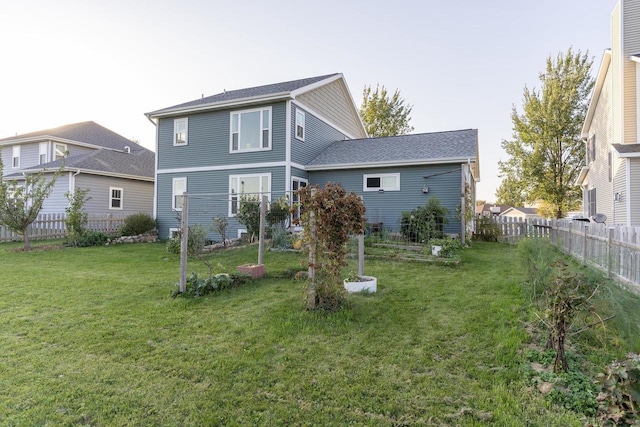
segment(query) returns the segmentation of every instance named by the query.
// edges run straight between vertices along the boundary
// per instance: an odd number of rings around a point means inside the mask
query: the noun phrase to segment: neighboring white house
[[[155,153],[92,121],[88,121],[6,138],[0,140],[0,154],[3,165],[3,179],[21,182],[25,174],[36,173],[43,170],[47,174],[52,174],[64,164],[64,173],[58,178],[50,195],[44,202],[41,213],[64,213],[68,203],[64,193],[72,193],[79,188],[89,190],[87,202],[84,207],[86,212],[96,214],[116,214],[122,216],[137,212],[153,213],[153,197],[155,166]]]
[[[527,207],[512,207],[499,214],[500,218],[501,217],[521,218],[528,219],[536,219],[540,218],[537,212],[537,208]]]
[[[640,226],[640,144],[638,140],[640,133],[640,46],[640,0],[621,0],[614,9],[611,15],[611,48],[605,51],[602,60],[582,131],[586,147],[586,163],[575,183],[583,188],[583,203],[585,216],[591,217],[597,213],[607,215],[607,223],[631,226]]]

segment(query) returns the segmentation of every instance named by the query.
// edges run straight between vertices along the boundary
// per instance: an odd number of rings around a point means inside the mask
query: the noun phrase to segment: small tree
[[[316,186],[303,188],[298,191],[301,203],[305,208],[301,218],[306,242],[315,255],[315,259],[310,266],[315,269],[315,286],[312,281],[307,297],[307,309],[317,309],[334,310],[340,307],[344,297],[344,290],[342,282],[342,268],[347,265],[346,260],[346,244],[352,234],[363,234],[365,227],[365,207],[362,199],[352,192],[348,194],[339,184],[328,183],[323,190]],[[295,205],[292,210],[296,209]]]
[[[3,176],[3,165],[0,160],[0,223],[5,225],[14,232],[20,234],[23,238],[25,251],[30,249],[30,242],[28,228],[37,218],[42,208],[44,201],[50,194],[58,177],[61,175],[64,168],[64,162],[60,167],[50,178],[47,178],[44,170],[36,173],[30,173],[26,174],[19,181],[13,180],[6,180]]]
[[[247,234],[250,241],[253,241],[255,237],[259,235],[260,227],[260,204],[256,197],[242,196],[240,201],[240,205],[237,216],[239,222],[247,228]]]
[[[65,223],[67,240],[69,245],[77,246],[80,236],[84,233],[86,225],[88,221],[88,214],[83,211],[84,204],[92,198],[86,197],[90,190],[77,188],[74,193],[66,192],[65,195],[69,203],[65,210],[66,214]]]

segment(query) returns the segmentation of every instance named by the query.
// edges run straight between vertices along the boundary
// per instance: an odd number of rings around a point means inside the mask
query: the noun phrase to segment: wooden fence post
[[[312,209],[309,213],[309,229],[310,234],[309,251],[309,265],[308,269],[309,285],[307,293],[307,309],[314,310],[316,303],[316,285],[315,270],[317,242],[317,234],[315,213]],[[315,192],[312,188],[312,198]]]
[[[188,193],[184,192],[182,196],[182,204],[181,227],[181,240],[180,263],[180,293],[186,293],[187,260],[188,242]]]
[[[584,226],[583,243],[583,255],[582,253],[583,260],[583,264],[587,266],[587,262],[588,248],[587,249],[588,242],[588,231],[589,227],[586,223]]]
[[[613,252],[613,241],[614,237],[615,229],[614,227],[610,227],[608,230],[607,249],[607,277],[610,278],[612,277],[612,266],[613,260],[612,262]]]
[[[268,200],[266,195],[262,195],[260,207],[259,233],[258,258],[258,263],[259,265],[263,264],[264,260],[264,242],[266,235],[265,231],[266,215],[267,204]]]

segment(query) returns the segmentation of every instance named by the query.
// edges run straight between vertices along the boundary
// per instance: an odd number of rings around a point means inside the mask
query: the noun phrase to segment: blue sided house
[[[368,222],[399,230],[401,213],[424,205],[430,197],[437,197],[450,212],[445,232],[452,235],[460,234],[465,225],[459,214],[462,205],[475,206],[475,184],[479,180],[478,135],[475,129],[375,138],[368,137],[343,75],[338,73],[298,80],[224,92],[145,114],[156,125],[156,157],[155,212],[160,236],[167,237],[179,223],[183,191],[189,194],[189,221],[213,230],[213,218],[225,217],[228,222],[227,237],[236,237],[245,227],[235,219],[242,195],[267,195],[272,202],[286,195],[289,201],[296,201],[295,191],[304,186],[336,182],[364,199]],[[221,237],[212,231],[210,235],[215,241]]]

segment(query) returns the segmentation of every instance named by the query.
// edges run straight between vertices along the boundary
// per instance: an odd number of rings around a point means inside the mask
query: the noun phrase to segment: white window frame
[[[170,239],[177,238],[180,232],[180,228],[169,228],[169,232],[168,237]]]
[[[119,187],[109,187],[109,209],[112,210],[123,210],[123,205],[124,193],[123,188]],[[113,201],[118,199],[120,203],[120,207],[114,207],[113,205]],[[113,193],[114,191],[118,191],[120,192],[120,196],[119,198],[113,197]]]
[[[182,181],[184,189],[183,192],[187,192],[187,178],[185,177],[174,177],[172,180],[172,210],[175,211],[182,211],[182,204],[181,206],[177,206],[176,202],[176,198],[177,196],[181,196],[183,194],[176,194],[176,184]]]
[[[12,168],[16,169],[21,167],[20,166],[20,161],[21,149],[20,145],[14,145],[12,148]]]
[[[59,143],[55,143],[53,152],[54,154],[54,160],[56,160],[67,157],[67,145],[65,144]],[[59,147],[60,147],[62,148],[61,153],[62,151],[62,156],[58,156]]]
[[[292,205],[300,202],[299,197],[295,193],[294,187],[294,183],[297,182],[298,184],[298,189],[308,186],[309,184],[308,180],[306,179],[293,176],[292,179],[291,191],[292,189],[291,196],[291,201]],[[301,214],[301,209],[299,205],[296,209],[296,212],[292,213],[292,218],[295,219],[299,218]],[[304,186],[300,185],[304,182]]]
[[[230,114],[230,128],[229,151],[231,153],[236,153],[262,151],[268,151],[272,149],[272,115],[272,106],[267,107],[232,111]],[[242,136],[241,130],[242,128],[242,115],[245,114],[254,113],[259,111],[260,121],[259,147],[255,148],[245,149],[240,148],[240,143]],[[234,149],[233,144],[234,134],[238,133],[238,149]],[[268,137],[267,146],[264,148],[264,131],[268,130]],[[264,123],[264,112],[269,111],[269,119],[267,124]],[[234,132],[234,116],[238,116],[237,132]]]
[[[173,128],[173,146],[183,146],[188,145],[188,118],[182,118],[174,119]],[[184,134],[184,142],[180,142],[177,137],[178,133],[178,125],[184,124],[185,129]]]
[[[301,141],[305,142],[306,130],[305,126],[306,122],[306,117],[305,112],[297,108],[296,109],[295,124],[294,135],[295,133],[295,138]],[[300,127],[302,135],[298,135],[298,130]]]
[[[48,143],[46,142],[40,142],[39,145],[39,155],[38,160],[39,158],[39,164],[44,164],[48,162]]]
[[[381,190],[384,191],[400,191],[400,173],[384,173],[380,174],[363,174],[363,192],[377,192]],[[383,179],[389,177],[395,177],[396,181],[396,186],[392,187],[383,187]],[[380,178],[380,187],[368,187],[367,182],[369,178]]]
[[[233,213],[233,207],[235,203],[236,213],[240,206],[240,199],[243,193],[235,190],[233,187],[234,178],[239,183],[242,179],[255,178],[259,178],[259,185],[260,192],[256,195],[260,198],[265,192],[270,202],[271,198],[272,173],[262,173],[260,174],[251,174],[233,175],[229,175],[229,198],[228,217],[234,217],[238,214]],[[268,179],[266,191],[262,191],[265,178]]]

